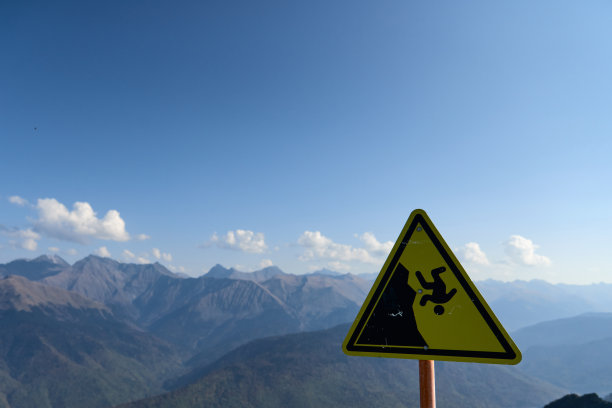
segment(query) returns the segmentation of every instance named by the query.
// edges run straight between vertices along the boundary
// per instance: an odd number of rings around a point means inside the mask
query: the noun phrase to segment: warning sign
[[[410,216],[355,320],[343,344],[344,353],[351,355],[506,364],[517,364],[521,359],[520,352],[482,297],[427,215],[423,210],[414,210]]]

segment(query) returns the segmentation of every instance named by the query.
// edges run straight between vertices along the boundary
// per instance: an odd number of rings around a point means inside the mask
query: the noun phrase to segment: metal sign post
[[[435,395],[435,381],[434,360],[419,360],[419,372],[420,394],[420,408],[436,408]]]

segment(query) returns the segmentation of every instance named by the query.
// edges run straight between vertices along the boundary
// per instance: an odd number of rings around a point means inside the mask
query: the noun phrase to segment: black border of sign
[[[387,354],[412,354],[426,356],[441,356],[509,360],[515,359],[517,355],[487,310],[483,305],[464,275],[457,266],[425,219],[421,214],[416,213],[383,277],[380,281],[376,289],[346,345],[347,351]],[[503,352],[470,351],[398,347],[388,346],[359,346],[355,344],[375,305],[392,274],[406,246],[416,227],[420,223],[438,251],[452,271],[502,346],[507,351]]]

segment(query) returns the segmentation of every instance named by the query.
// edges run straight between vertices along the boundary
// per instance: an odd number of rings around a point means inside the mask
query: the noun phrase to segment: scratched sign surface
[[[423,210],[415,210],[411,214],[343,343],[344,353],[353,355],[506,364],[517,364],[521,359],[520,352],[474,285],[427,215]]]

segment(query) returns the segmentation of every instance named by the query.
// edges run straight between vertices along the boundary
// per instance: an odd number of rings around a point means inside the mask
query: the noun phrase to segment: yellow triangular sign
[[[421,210],[415,210],[411,214],[349,331],[343,345],[344,353],[351,355],[506,364],[518,364],[521,359],[521,353],[489,307],[425,212]]]

